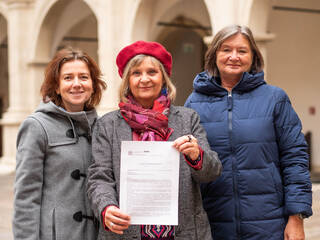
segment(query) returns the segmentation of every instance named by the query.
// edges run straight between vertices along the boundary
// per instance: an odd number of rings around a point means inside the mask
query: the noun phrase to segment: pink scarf
[[[138,139],[133,140],[148,141],[167,141],[174,129],[168,128],[168,120],[169,110],[171,102],[166,95],[162,95],[154,101],[152,109],[145,109],[138,103],[134,100],[133,96],[129,95],[128,97],[129,103],[119,102],[120,111],[123,117],[133,130],[134,136],[137,135]]]

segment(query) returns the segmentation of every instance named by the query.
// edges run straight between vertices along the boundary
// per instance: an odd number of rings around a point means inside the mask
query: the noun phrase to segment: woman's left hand
[[[194,136],[190,135],[186,135],[181,137],[180,137],[173,142],[173,146],[180,152],[186,155],[192,160],[194,161],[195,160],[199,157],[200,152],[199,147],[197,140]]]
[[[292,215],[294,216],[289,216],[288,222],[285,229],[284,235],[284,239],[287,240],[305,240],[304,228],[303,224],[303,220],[298,217],[297,215]]]

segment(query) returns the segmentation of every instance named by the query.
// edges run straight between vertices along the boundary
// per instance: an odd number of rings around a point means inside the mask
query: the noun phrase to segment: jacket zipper
[[[233,188],[235,200],[235,207],[236,223],[236,227],[237,239],[240,239],[240,217],[239,202],[239,198],[237,180],[237,168],[235,155],[235,151],[232,139],[232,132],[233,128],[232,123],[233,114],[232,116],[233,104],[232,93],[231,90],[228,94],[227,102],[228,108],[228,128],[230,144],[230,148],[232,160],[232,170]]]

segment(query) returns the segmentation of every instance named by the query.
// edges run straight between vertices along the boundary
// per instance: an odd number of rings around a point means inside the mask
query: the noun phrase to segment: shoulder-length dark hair
[[[241,34],[247,38],[250,44],[253,55],[252,63],[249,72],[256,73],[262,71],[264,66],[264,61],[261,53],[257,46],[252,33],[250,29],[246,26],[234,25],[229,26],[225,27],[218,32],[215,36],[206,53],[205,60],[205,68],[208,72],[214,76],[219,76],[219,71],[216,62],[217,52],[224,41],[232,36],[237,34]]]
[[[53,58],[49,63],[46,68],[45,73],[45,78],[40,90],[41,95],[44,102],[52,101],[54,103],[58,106],[62,106],[62,102],[61,95],[56,92],[59,87],[59,83],[60,71],[63,64],[70,61],[80,60],[86,63],[89,69],[92,81],[93,87],[93,92],[89,100],[85,104],[85,110],[89,110],[94,108],[95,106],[99,104],[102,97],[102,91],[106,89],[107,85],[102,79],[101,71],[99,67],[95,61],[85,52],[68,47],[61,50],[57,52]]]

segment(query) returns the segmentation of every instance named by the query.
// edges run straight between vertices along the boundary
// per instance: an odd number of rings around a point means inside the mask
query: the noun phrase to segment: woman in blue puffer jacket
[[[216,34],[206,54],[206,71],[197,75],[194,81],[194,91],[189,97],[185,105],[197,111],[201,118],[201,122],[206,130],[208,139],[212,149],[218,153],[223,165],[223,174],[213,182],[202,185],[203,203],[210,221],[213,238],[219,240],[232,240],[236,239],[257,240],[291,240],[304,239],[303,219],[312,215],[311,203],[312,199],[310,176],[308,170],[308,162],[307,145],[301,130],[301,123],[286,94],[282,89],[266,84],[263,71],[263,59],[250,30],[243,26],[233,25],[224,28]]]

